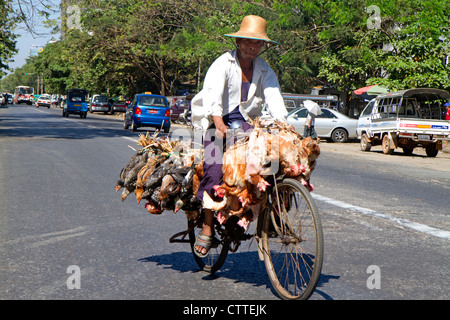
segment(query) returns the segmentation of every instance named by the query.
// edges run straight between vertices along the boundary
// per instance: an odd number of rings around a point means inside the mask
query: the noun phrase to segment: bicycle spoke
[[[307,298],[314,289],[319,277],[322,261],[322,250],[323,242],[321,232],[317,233],[315,220],[319,219],[318,214],[312,211],[312,199],[304,187],[297,181],[286,184],[282,183],[278,186],[277,199],[272,201],[274,207],[270,215],[271,223],[278,235],[277,239],[266,236],[264,243],[267,258],[266,267],[274,287],[281,297],[288,299]],[[310,197],[305,198],[305,194]]]

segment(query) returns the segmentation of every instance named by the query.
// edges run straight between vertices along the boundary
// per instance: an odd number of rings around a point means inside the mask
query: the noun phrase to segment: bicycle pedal
[[[219,246],[220,242],[220,240],[215,237],[212,240],[210,248],[217,248]]]

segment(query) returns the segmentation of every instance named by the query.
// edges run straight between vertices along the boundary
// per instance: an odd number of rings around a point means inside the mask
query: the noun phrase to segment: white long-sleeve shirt
[[[261,112],[265,102],[267,106],[267,110],[272,117],[276,119],[285,120],[287,115],[278,80],[274,72],[266,62],[262,58],[258,57],[254,60],[254,67],[252,81],[248,94],[247,101],[241,102],[242,72],[237,56],[236,49],[224,54],[213,62],[206,74],[202,91],[195,96],[191,104],[193,126],[205,130],[211,122],[213,116],[223,116],[230,113],[237,105],[243,117],[247,120],[256,118],[262,114]]]

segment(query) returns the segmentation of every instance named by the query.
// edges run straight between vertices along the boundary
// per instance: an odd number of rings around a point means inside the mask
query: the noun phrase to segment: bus
[[[34,102],[34,89],[33,87],[23,86],[19,86],[15,88],[14,97],[14,104],[26,103],[30,105]]]

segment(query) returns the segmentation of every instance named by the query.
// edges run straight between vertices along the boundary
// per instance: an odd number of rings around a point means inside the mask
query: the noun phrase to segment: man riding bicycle
[[[274,119],[285,120],[287,115],[278,80],[274,72],[270,67],[259,55],[263,47],[268,44],[279,44],[267,37],[267,22],[259,16],[250,15],[243,18],[239,31],[225,36],[235,38],[237,49],[226,53],[219,57],[210,67],[205,77],[203,89],[192,101],[192,120],[194,125],[200,125],[206,132],[204,143],[205,152],[204,156],[203,175],[197,195],[198,199],[203,200],[203,195],[205,191],[213,199],[217,199],[213,186],[221,184],[222,176],[222,157],[224,150],[224,139],[231,123],[239,122],[244,132],[252,128],[247,121],[255,119],[261,115],[262,108],[265,104],[268,112]],[[201,232],[198,234],[195,245],[195,253],[202,258],[207,256],[213,240],[214,212],[208,209],[204,209],[204,221]]]

